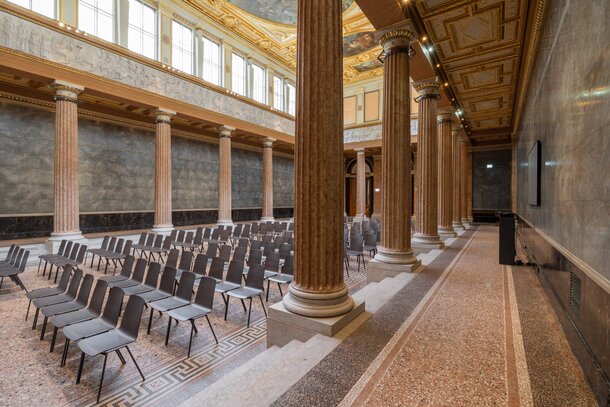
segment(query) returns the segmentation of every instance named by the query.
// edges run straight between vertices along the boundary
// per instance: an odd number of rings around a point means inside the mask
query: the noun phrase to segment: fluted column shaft
[[[435,81],[423,81],[413,84],[420,96],[416,99],[419,104],[419,114],[418,157],[416,165],[418,195],[417,199],[415,219],[415,233],[412,240],[414,244],[426,246],[442,246],[438,231],[438,139],[436,117],[436,109],[437,101],[440,97],[440,84]]]
[[[55,92],[56,110],[54,158],[54,226],[52,236],[67,236],[72,235],[81,236],[79,224],[79,185],[78,162],[78,121],[77,98],[84,88],[60,81],[54,81],[51,87]]]
[[[440,145],[439,152],[439,219],[438,232],[441,237],[452,237],[456,236],[455,232],[452,225],[453,213],[453,180],[452,137],[452,123],[453,113],[449,110],[441,110],[437,110],[437,121]]]
[[[374,156],[374,180],[373,178],[374,186],[374,212],[373,217],[377,217],[381,216],[383,204],[381,189],[382,189],[382,171],[381,156],[377,155],[378,156]]]
[[[460,139],[460,165],[461,177],[460,181],[461,183],[460,189],[461,193],[460,204],[460,217],[462,222],[465,226],[469,225],[468,214],[468,193],[469,189],[468,184],[468,170],[469,142],[467,136],[463,135]]]
[[[471,149],[469,149],[468,154],[468,162],[467,185],[468,190],[467,195],[467,215],[468,221],[471,225],[473,223],[472,206],[472,198],[473,178],[472,173],[473,153]]]
[[[156,120],[156,144],[155,167],[155,197],[154,230],[159,231],[169,230],[173,228],[172,219],[172,179],[171,156],[171,117],[176,114],[174,112],[160,109],[155,112]]]
[[[273,139],[266,139],[263,144],[263,183],[262,218],[263,221],[270,221],[274,220],[273,211]]]
[[[234,129],[226,127],[222,127],[220,132],[219,149],[219,163],[218,186],[218,224],[232,224],[232,197],[231,193],[232,185],[231,156],[231,136]]]
[[[452,127],[452,152],[453,186],[453,204],[452,225],[455,230],[463,230],[464,227],[461,221],[461,170],[460,163],[461,153],[459,140],[461,128],[457,125]]]
[[[366,173],[365,150],[363,149],[356,150],[357,154],[357,201],[356,218],[360,219],[364,219],[366,216]]]
[[[382,196],[383,202],[382,213],[381,240],[375,260],[384,263],[411,265],[416,264],[417,260],[413,255],[411,247],[410,218],[411,208],[411,186],[410,101],[409,60],[412,52],[409,45],[413,35],[409,30],[396,30],[385,34],[380,40],[384,50],[384,105],[382,131]]]
[[[352,310],[354,303],[347,290],[343,277],[343,226],[342,189],[344,184],[342,164],[343,148],[343,80],[341,3],[334,0],[298,1],[297,46],[297,96],[295,146],[295,262],[294,279],[283,301],[284,307],[290,312],[309,317],[328,317],[342,315]]]

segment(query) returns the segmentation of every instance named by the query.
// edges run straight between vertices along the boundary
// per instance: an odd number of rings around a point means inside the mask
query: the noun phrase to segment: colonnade
[[[56,103],[54,163],[54,219],[53,230],[50,241],[54,242],[64,239],[77,240],[83,238],[79,224],[78,124],[78,97],[85,87],[62,81],[54,81],[51,85]],[[157,232],[166,232],[172,230],[172,178],[171,155],[171,124],[176,112],[161,108],[154,112],[156,127],[154,207],[154,219],[153,230]],[[219,131],[218,224],[231,224],[231,137],[236,129],[222,126]],[[263,191],[262,220],[273,220],[273,139],[267,138],[262,141],[263,153]]]

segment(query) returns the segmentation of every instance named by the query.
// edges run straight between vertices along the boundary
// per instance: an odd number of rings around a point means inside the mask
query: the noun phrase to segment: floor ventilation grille
[[[576,314],[580,314],[581,306],[582,281],[582,280],[572,272],[570,272],[570,280],[569,301],[570,307]]]

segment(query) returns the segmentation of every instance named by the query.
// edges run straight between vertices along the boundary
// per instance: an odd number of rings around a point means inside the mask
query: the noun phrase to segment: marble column
[[[79,184],[78,161],[78,121],[77,100],[78,96],[84,89],[83,87],[62,81],[54,81],[51,86],[55,93],[56,109],[54,157],[54,225],[50,240],[51,243],[65,239],[74,240],[83,239],[79,225]]]
[[[380,218],[382,210],[383,203],[381,190],[382,186],[382,173],[381,156],[377,154],[374,158],[374,176],[373,180],[374,184],[374,202],[373,204],[374,208],[374,212],[372,217],[376,218]]]
[[[469,227],[470,223],[468,217],[468,171],[469,139],[465,134],[462,134],[459,141],[460,145],[460,166],[461,180],[460,191],[461,195],[460,200],[460,217],[464,227]]]
[[[410,99],[409,60],[413,51],[409,46],[414,34],[407,30],[396,30],[384,34],[380,40],[384,55],[384,106],[382,126],[382,197],[383,201],[381,231],[381,240],[378,251],[370,267],[376,270],[396,272],[409,271],[420,265],[411,248],[411,155],[410,132]],[[376,272],[376,279],[385,274]],[[383,267],[384,264],[400,266],[394,267]]]
[[[461,154],[459,137],[460,139],[461,127],[458,125],[452,125],[452,160],[453,182],[453,193],[452,224],[454,231],[464,230],[464,226],[461,220],[461,175],[460,162]]]
[[[450,238],[456,236],[452,223],[453,215],[453,181],[452,136],[452,129],[453,109],[437,109],[437,120],[439,144],[439,213],[438,232],[441,238]]]
[[[418,157],[416,166],[418,195],[416,204],[415,225],[415,233],[412,240],[414,246],[429,248],[442,248],[443,244],[440,239],[438,231],[438,140],[436,117],[436,109],[437,101],[440,97],[440,84],[435,80],[419,81],[413,85],[419,95],[416,99],[419,105],[418,122],[419,120],[418,151]]]
[[[357,206],[356,211],[355,221],[362,221],[366,219],[366,172],[365,149],[356,149],[357,157],[357,171],[356,182],[357,186],[356,197]]]
[[[234,128],[224,126],[220,128],[219,153],[218,193],[218,217],[217,224],[222,225],[232,225],[232,197],[231,193],[232,185],[231,156],[231,138]]]
[[[341,2],[334,0],[298,1],[297,48],[297,95],[295,145],[295,263],[294,278],[281,304],[290,313],[311,319],[353,315],[354,303],[344,282],[343,261],[343,212],[341,195],[344,182],[342,165],[343,147],[343,92],[342,23]],[[291,325],[300,325],[303,319],[291,318]],[[305,322],[310,327],[316,323]],[[270,319],[274,317],[270,311]]]
[[[168,232],[173,229],[172,218],[172,180],[171,157],[171,119],[175,114],[175,112],[163,109],[159,109],[154,113],[156,118],[156,145],[155,168],[155,210],[153,231],[159,233]]]
[[[274,139],[268,138],[263,141],[263,183],[262,216],[261,221],[274,221],[273,210],[273,145]]]
[[[467,217],[469,224],[473,224],[472,205],[473,201],[472,200],[473,176],[472,171],[473,155],[472,146],[468,150],[468,162],[467,185],[468,190],[467,195]]]

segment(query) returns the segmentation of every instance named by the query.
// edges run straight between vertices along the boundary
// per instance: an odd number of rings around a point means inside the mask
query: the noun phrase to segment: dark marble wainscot
[[[30,238],[49,236],[53,229],[53,215],[37,215],[35,216],[16,216],[0,217],[0,240],[6,240]]]
[[[181,210],[173,211],[172,216],[172,221],[174,226],[186,226],[191,225],[212,224],[216,223],[218,216],[218,211],[215,209],[210,209],[208,210]]]
[[[292,218],[294,215],[294,208],[290,207],[275,207],[273,211],[274,218],[279,219]]]
[[[106,213],[90,214],[80,214],[80,228],[83,233],[91,233],[108,232],[126,230],[130,230],[147,229],[153,227],[154,217],[154,212],[145,212]]]

